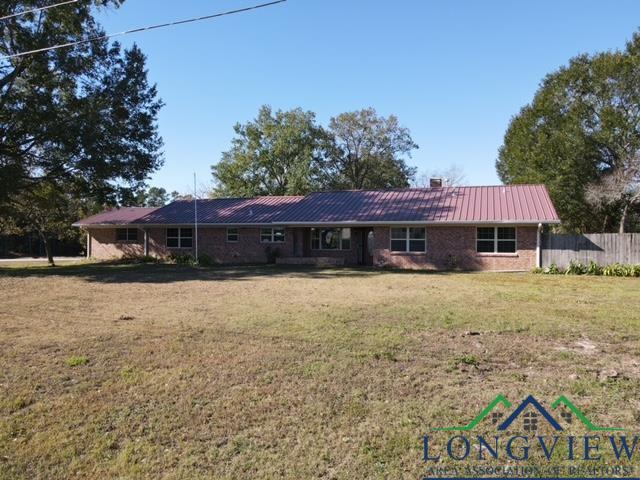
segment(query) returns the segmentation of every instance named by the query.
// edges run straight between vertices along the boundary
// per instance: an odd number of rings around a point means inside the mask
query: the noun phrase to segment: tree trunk
[[[629,204],[626,204],[623,209],[622,214],[620,221],[619,228],[619,232],[620,234],[625,233],[625,228],[628,215],[628,212]]]
[[[44,243],[45,253],[47,257],[48,265],[52,267],[55,266],[54,260],[53,258],[52,243],[52,239],[47,235],[41,232],[39,232],[40,237]]]
[[[47,256],[47,258],[49,266],[55,266],[54,260],[53,257],[53,245],[51,237],[47,237],[47,239],[45,243],[45,248]]]

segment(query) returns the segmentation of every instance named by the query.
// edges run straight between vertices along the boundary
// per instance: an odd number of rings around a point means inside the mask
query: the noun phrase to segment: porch
[[[333,257],[282,257],[276,259],[276,264],[285,265],[309,265],[325,267],[334,266],[342,266],[346,265],[345,258]]]
[[[341,227],[321,227],[302,227],[292,229],[293,243],[293,255],[276,258],[276,263],[280,264],[299,265],[333,266],[355,265],[369,266],[373,265],[373,252],[374,240],[372,227],[345,228]]]

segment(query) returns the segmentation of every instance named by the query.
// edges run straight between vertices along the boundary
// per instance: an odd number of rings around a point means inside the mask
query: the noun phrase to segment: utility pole
[[[194,233],[195,251],[195,263],[197,266],[198,262],[198,226],[197,203],[197,199],[196,178],[196,174],[194,171],[194,223],[195,229]]]

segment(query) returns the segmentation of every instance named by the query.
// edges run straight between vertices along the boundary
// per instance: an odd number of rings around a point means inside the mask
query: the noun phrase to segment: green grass
[[[443,274],[365,270],[258,267],[195,268],[166,265],[122,265],[86,264],[55,267],[0,268],[0,323],[0,478],[318,478],[421,478],[429,466],[421,461],[421,437],[435,427],[467,424],[500,392],[515,404],[530,393],[547,405],[564,393],[596,424],[634,428],[639,419],[640,367],[638,360],[640,332],[640,279],[552,276],[525,274]],[[484,422],[477,427],[489,436],[496,428]],[[579,425],[571,426],[571,433],[583,435]],[[535,457],[528,464],[546,464]]]
[[[65,362],[67,366],[71,367],[75,367],[85,365],[88,363],[88,358],[83,356],[73,356],[68,358]]]

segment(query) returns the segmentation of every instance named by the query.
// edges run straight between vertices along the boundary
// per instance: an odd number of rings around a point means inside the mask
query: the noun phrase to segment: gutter
[[[257,223],[204,223],[198,222],[198,226],[203,227],[267,227],[280,226],[285,227],[290,226],[294,227],[349,226],[388,226],[392,225],[403,226],[409,226],[413,225],[422,226],[463,226],[486,225],[507,225],[530,226],[538,226],[542,225],[539,220],[517,221],[512,220],[502,221],[487,221],[379,221],[373,222],[353,221],[299,222],[279,222]],[[139,228],[154,227],[168,228],[195,225],[193,223],[180,223],[168,224],[170,223],[142,224],[131,223],[123,224],[81,224],[75,223],[71,226],[85,228],[96,228],[135,227]],[[561,224],[560,220],[544,220],[544,224]]]
[[[358,221],[316,222],[291,222],[273,223],[270,225],[295,226],[387,226],[392,225],[405,226],[409,225],[428,226],[463,226],[486,225],[507,225],[530,226],[535,226],[540,225],[539,220],[531,220],[525,221],[509,220],[503,221],[487,220],[485,221],[386,221],[366,222]],[[545,220],[544,222],[548,224],[561,224],[560,220]]]

